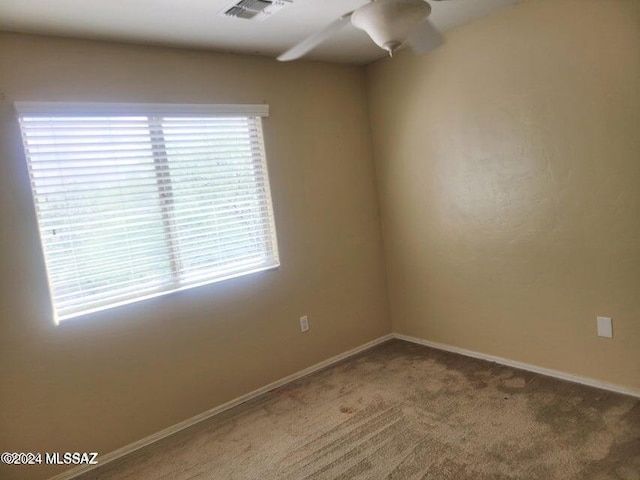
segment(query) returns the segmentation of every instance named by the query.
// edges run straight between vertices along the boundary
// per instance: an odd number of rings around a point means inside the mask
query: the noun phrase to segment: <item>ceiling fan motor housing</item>
[[[366,32],[377,45],[391,54],[406,41],[411,31],[427,19],[431,11],[430,5],[422,0],[378,0],[363,6],[354,12],[351,17],[351,23],[357,28]]]

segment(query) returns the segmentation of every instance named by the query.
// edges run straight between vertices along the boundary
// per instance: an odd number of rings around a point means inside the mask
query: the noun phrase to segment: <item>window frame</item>
[[[278,270],[280,266],[280,259],[277,230],[265,144],[263,119],[269,116],[269,106],[265,104],[163,104],[129,103],[61,102],[15,102],[15,108],[20,126],[24,158],[28,171],[30,185],[29,189],[35,215],[42,259],[45,269],[52,316],[56,325],[68,320],[138,302],[232,279],[265,271]],[[38,196],[32,173],[30,160],[21,120],[30,117],[117,117],[138,116],[147,117],[151,138],[153,134],[151,129],[153,122],[162,117],[214,118],[233,117],[243,117],[255,119],[259,134],[260,163],[264,171],[264,180],[259,184],[265,191],[267,213],[261,218],[269,224],[268,231],[270,239],[269,258],[270,264],[238,271],[197,282],[181,284],[175,281],[185,271],[177,271],[171,266],[171,282],[163,285],[155,292],[139,295],[119,301],[114,301],[97,306],[62,315],[57,312],[53,291],[53,287],[38,207]],[[167,238],[167,249],[172,250],[171,258],[175,258],[173,250],[176,246]],[[170,163],[165,150],[163,163],[166,168]],[[162,203],[162,191],[159,187],[157,194]],[[165,207],[161,205],[160,210],[164,216]],[[160,182],[160,174],[156,173],[156,179]],[[213,271],[225,269],[217,266]]]

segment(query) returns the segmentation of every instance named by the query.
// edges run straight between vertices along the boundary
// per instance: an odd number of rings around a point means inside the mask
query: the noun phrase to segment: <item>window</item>
[[[268,115],[268,105],[166,105],[17,103],[18,112],[56,322],[90,312],[228,278],[277,267],[279,262],[260,118]]]

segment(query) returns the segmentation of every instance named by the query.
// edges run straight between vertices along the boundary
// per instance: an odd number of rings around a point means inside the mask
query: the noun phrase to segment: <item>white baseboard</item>
[[[136,442],[132,443],[114,451],[98,457],[99,465],[82,465],[52,477],[48,480],[70,480],[82,474],[125,456],[140,449],[216,415],[255,398],[265,393],[306,376],[392,339],[394,334],[389,334],[366,343],[341,354],[335,356],[271,383],[230,401],[165,429]]]
[[[394,333],[393,338],[406,341],[413,343],[478,359],[484,360],[527,371],[576,383],[630,396],[640,398],[640,391],[635,390],[615,384],[608,383],[585,377],[570,374],[556,370],[541,367],[500,357],[430,341],[402,334]]]
[[[112,452],[99,456],[99,465],[85,465],[77,467],[50,478],[49,480],[71,480],[84,473],[118,459],[207,419],[284,385],[306,376],[392,339],[396,339],[418,344],[433,348],[487,361],[568,381],[640,398],[640,392],[621,386],[545,368],[508,359],[422,339],[402,334],[392,333],[381,337],[321,362],[255,390],[249,393],[195,416]]]

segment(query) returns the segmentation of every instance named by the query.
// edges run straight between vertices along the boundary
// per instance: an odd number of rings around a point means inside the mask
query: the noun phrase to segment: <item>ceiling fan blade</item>
[[[276,58],[280,61],[290,61],[300,58],[305,55],[332,36],[338,32],[346,25],[350,22],[350,17],[353,12],[349,12],[334,21],[322,30],[310,36]]]
[[[407,39],[407,43],[415,53],[421,55],[443,44],[444,40],[442,35],[428,19],[412,31]]]

